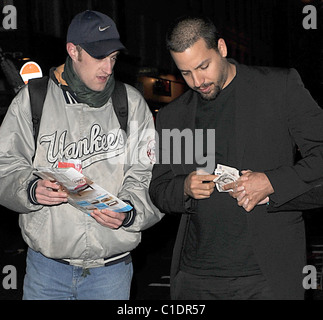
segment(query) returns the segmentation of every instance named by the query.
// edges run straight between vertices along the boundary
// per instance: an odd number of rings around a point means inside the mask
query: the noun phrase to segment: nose
[[[113,71],[113,67],[114,65],[111,60],[108,57],[102,60],[102,71],[109,75],[111,75]]]
[[[192,79],[194,87],[198,88],[204,83],[204,79],[203,76],[197,73],[193,73],[192,75]]]

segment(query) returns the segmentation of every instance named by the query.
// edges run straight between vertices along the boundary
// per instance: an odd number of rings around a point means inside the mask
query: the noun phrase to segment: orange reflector
[[[40,78],[44,75],[42,75],[42,71],[40,67],[37,63],[31,61],[26,63],[21,67],[20,74],[26,85],[30,79],[36,78]]]

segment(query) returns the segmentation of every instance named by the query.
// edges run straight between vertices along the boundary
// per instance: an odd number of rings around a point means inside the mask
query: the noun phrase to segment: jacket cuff
[[[33,180],[29,183],[27,190],[27,195],[30,202],[34,205],[40,205],[37,201],[35,191],[37,186],[37,182],[41,179],[39,178],[37,178]]]
[[[193,214],[197,212],[197,207],[198,201],[195,199],[189,196],[185,196],[184,194],[184,203],[185,213]]]
[[[273,170],[266,171],[264,172],[267,176],[274,190],[274,194],[270,195],[270,199],[277,205],[274,206],[280,206],[300,195],[310,190],[311,186],[300,180],[296,173],[294,172],[292,168],[288,167],[283,167]]]
[[[130,211],[124,212],[126,213],[126,217],[122,224],[122,226],[126,228],[131,226],[134,222],[136,215],[136,210],[133,205],[129,200],[122,200],[126,203],[127,203],[132,206],[132,209]]]

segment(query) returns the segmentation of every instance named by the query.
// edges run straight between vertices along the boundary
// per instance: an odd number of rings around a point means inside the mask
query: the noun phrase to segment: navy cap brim
[[[126,50],[125,46],[123,45],[119,39],[112,39],[108,40],[105,40],[88,43],[80,44],[81,47],[90,55],[94,58],[98,59],[102,59],[106,57],[112,53],[116,51]]]

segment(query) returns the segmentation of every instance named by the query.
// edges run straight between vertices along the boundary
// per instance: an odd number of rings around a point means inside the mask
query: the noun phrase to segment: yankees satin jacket
[[[67,259],[70,264],[86,268],[102,266],[108,261],[123,258],[138,245],[141,239],[141,231],[157,223],[163,216],[151,202],[148,192],[153,162],[155,132],[153,118],[149,109],[143,98],[132,86],[126,85],[129,109],[127,139],[123,138],[117,117],[114,112],[111,99],[101,108],[92,108],[83,103],[78,103],[74,97],[61,82],[60,74],[57,70],[51,73],[38,136],[36,155],[28,89],[26,85],[14,99],[0,128],[0,204],[19,213],[19,222],[24,240],[34,250],[40,252],[47,257],[57,259]],[[27,191],[29,185],[35,178],[34,172],[40,167],[56,167],[60,158],[81,160],[83,173],[102,187],[121,199],[130,201],[137,212],[133,225],[113,230],[99,224],[91,217],[68,204],[53,206],[34,205],[28,200]]]

